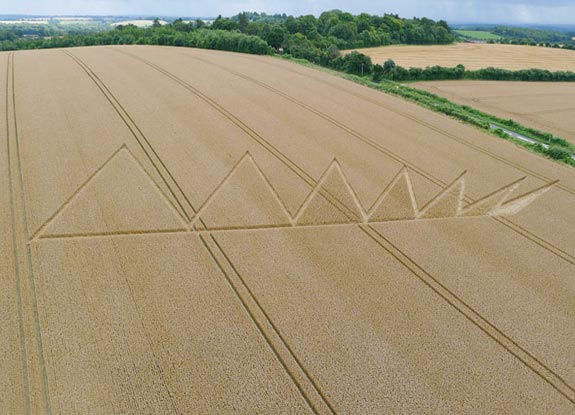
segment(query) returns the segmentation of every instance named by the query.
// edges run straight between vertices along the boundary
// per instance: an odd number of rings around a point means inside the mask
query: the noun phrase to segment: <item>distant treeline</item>
[[[496,26],[491,31],[491,33],[496,34],[509,41],[514,40],[523,40],[527,43],[533,42],[534,43],[564,43],[566,42],[571,43],[572,39],[575,35],[575,32],[563,32],[555,30],[549,30],[526,28],[503,26]]]
[[[0,42],[0,50],[35,49],[103,45],[125,45],[138,44],[193,47],[200,48],[233,51],[254,54],[270,54],[273,50],[265,40],[258,37],[245,34],[235,31],[230,31],[201,28],[188,30],[193,27],[189,24],[176,22],[172,25],[160,25],[158,21],[152,28],[139,28],[133,25],[119,26],[114,30],[96,33],[58,36],[45,39],[20,39],[9,42]]]
[[[495,43],[515,45],[535,46],[562,49],[575,50],[575,42],[573,41],[562,43],[537,42],[529,39],[507,39],[503,38],[496,41],[492,40],[488,40],[487,43]]]
[[[382,65],[377,64],[373,65],[368,57],[357,52],[351,52],[358,55],[352,57],[348,54],[346,61],[351,62],[361,61],[359,69],[357,64],[341,68],[350,73],[359,74],[371,74],[374,81],[385,79],[396,81],[418,81],[467,79],[478,80],[517,81],[569,82],[575,82],[575,72],[569,71],[557,71],[553,72],[541,69],[509,70],[491,67],[475,70],[468,70],[462,65],[451,67],[432,66],[424,68],[405,68],[395,64],[393,60],[389,59]]]
[[[68,35],[77,36],[102,31],[107,26],[102,22],[92,22],[94,23],[72,24],[64,24],[66,25],[52,24],[18,23],[4,24],[0,24],[0,50],[8,50],[12,46],[13,50],[19,45],[18,40],[23,40],[22,44],[26,44],[27,40],[31,38],[39,38],[44,39]]]
[[[157,19],[152,27],[139,29],[132,26],[119,26],[113,30],[101,33],[77,33],[54,36],[51,32],[46,34],[50,38],[34,39],[23,39],[18,36],[0,38],[0,50],[64,47],[106,44],[149,44],[183,46],[197,46],[198,42],[202,44],[216,43],[218,49],[256,53],[263,53],[262,45],[270,46],[265,50],[270,52],[282,50],[291,54],[318,63],[325,62],[326,58],[332,58],[341,49],[399,44],[448,44],[454,41],[455,37],[447,23],[443,21],[436,22],[426,18],[403,19],[396,15],[386,14],[379,16],[366,14],[354,15],[337,9],[320,14],[319,19],[312,15],[296,17],[283,15],[269,15],[253,13],[242,13],[231,18],[218,17],[211,25],[206,25],[203,21],[185,22],[179,19],[170,24],[161,26]],[[217,41],[211,36],[205,32],[198,36],[196,32],[212,30],[223,38]]]
[[[0,25],[0,42],[11,41],[30,36],[46,37],[56,35],[57,33],[54,28],[44,24],[12,24],[8,25]]]

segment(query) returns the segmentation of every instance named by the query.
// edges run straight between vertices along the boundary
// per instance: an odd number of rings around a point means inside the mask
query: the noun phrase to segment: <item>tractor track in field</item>
[[[226,280],[234,294],[272,351],[277,360],[290,377],[310,409],[317,414],[329,413],[336,414],[335,409],[321,389],[309,373],[303,366],[283,337],[276,326],[254,296],[242,277],[233,266],[231,269],[233,273],[227,270],[219,256],[225,258],[229,261],[228,257],[217,242],[214,237],[210,235],[200,235],[200,240]],[[136,135],[124,117],[121,116],[122,112],[129,116],[129,114],[100,78],[80,58],[67,51],[65,53],[71,57],[87,74],[106,97],[135,137]],[[196,210],[192,205],[188,198],[184,195],[186,203],[195,214]],[[153,154],[159,157],[147,138],[146,142],[152,150]],[[174,182],[175,180],[162,161],[162,165]],[[157,165],[150,159],[148,159],[156,169]],[[121,107],[121,112],[116,108],[115,104]],[[267,331],[264,326],[271,327]],[[145,152],[148,157],[151,152]],[[137,130],[145,137],[140,129]],[[207,236],[210,236],[213,241],[209,240]],[[111,99],[107,96],[106,92],[110,95]],[[190,222],[192,217],[187,217]],[[169,187],[167,180],[165,184]],[[285,347],[286,352],[281,349]]]
[[[343,124],[317,109],[312,107],[285,93],[262,82],[207,60],[186,54],[182,55],[210,64],[239,77],[262,87],[317,115],[378,151],[407,166],[412,170],[438,186],[445,187],[447,183],[422,169],[371,139]],[[569,263],[575,266],[575,257],[518,224],[504,217],[499,217],[494,219],[510,229],[540,246]],[[351,94],[371,102],[421,125],[432,129],[449,138],[454,139],[461,143],[479,151],[480,150],[453,135],[403,112],[356,94]],[[545,182],[549,182],[554,179],[508,164]],[[296,73],[333,87],[331,83],[303,74],[298,71],[292,71]],[[575,195],[575,191],[558,183],[557,187],[567,192]],[[476,201],[466,195],[465,200],[468,204]],[[127,54],[129,53],[116,49],[112,49]],[[171,73],[169,77],[175,77]],[[503,158],[499,161],[505,162]]]
[[[508,352],[545,381],[572,403],[575,404],[575,389],[566,382],[563,378],[528,351],[522,347],[471,307],[462,299],[444,286],[427,272],[427,280],[421,280],[452,307],[467,318],[471,322],[495,341]],[[371,238],[376,240],[384,250],[392,255],[418,278],[423,279],[408,262],[418,265],[397,247],[370,226],[356,225]],[[130,56],[152,67],[180,84],[183,84],[191,88],[195,88],[168,71],[143,59],[122,51],[122,53]],[[430,280],[439,285],[441,289],[445,290],[448,294],[441,293],[439,289],[431,286]],[[446,183],[430,175],[430,179],[436,180],[438,185]],[[407,261],[399,259],[398,255],[407,258]],[[250,290],[247,284],[243,282],[246,289]],[[501,218],[493,218],[499,222]],[[234,265],[228,259],[230,266]],[[469,203],[474,201],[468,198]],[[557,255],[555,251],[551,252]],[[395,255],[392,250],[396,251]],[[539,245],[547,249],[547,247]]]
[[[27,415],[41,409],[45,414],[50,415],[51,411],[50,395],[38,306],[37,293],[32,254],[30,246],[30,232],[28,222],[27,203],[25,193],[24,180],[17,115],[15,85],[15,52],[11,52],[8,57],[8,63],[6,93],[6,116],[7,146],[6,150],[9,174],[9,181],[10,205],[12,225],[13,250],[17,288],[17,296],[22,353],[23,359],[25,399],[25,408]],[[35,352],[28,351],[27,338],[36,347],[30,346]]]

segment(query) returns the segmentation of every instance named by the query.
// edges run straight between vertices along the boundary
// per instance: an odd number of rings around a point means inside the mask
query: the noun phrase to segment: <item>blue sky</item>
[[[564,24],[575,24],[575,0],[382,0],[214,0],[208,1],[186,0],[7,0],[0,0],[0,14],[50,14],[135,15],[198,16],[233,15],[240,11],[262,11],[268,13],[284,12],[295,15],[306,14],[318,14],[326,10],[337,8],[355,13],[366,12],[375,14],[396,13],[403,17],[424,16],[436,19],[443,19],[453,22]]]

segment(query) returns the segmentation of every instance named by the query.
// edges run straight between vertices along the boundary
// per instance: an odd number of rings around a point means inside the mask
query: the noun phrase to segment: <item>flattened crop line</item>
[[[147,158],[162,180],[179,207],[178,212],[184,216],[186,221],[189,222],[191,218],[165,177],[138,136],[137,131],[146,143],[176,187],[194,214],[195,211],[192,205],[179,185],[175,180],[173,176],[155,150],[125,109],[102,81],[82,60],[67,50],[62,51],[75,61],[93,81],[120,117],[135,139],[145,154]]]
[[[412,170],[425,177],[438,185],[445,185],[445,183],[426,173],[422,170],[405,159],[382,146],[378,143],[347,126],[326,114],[303,102],[265,83],[238,72],[231,70],[220,65],[207,60],[186,54],[185,56],[217,67],[225,71],[248,81],[256,84],[282,97],[327,121],[333,125],[339,128],[373,148],[388,156],[394,160],[404,165],[408,165]]]
[[[320,386],[314,381],[312,377],[305,368],[281,333],[279,329],[268,314],[266,312],[258,300],[256,296],[249,287],[245,280],[239,272],[235,265],[232,262],[214,236],[210,235],[211,238],[223,255],[226,261],[240,280],[242,284],[249,293],[258,307],[270,323],[282,342],[296,361],[298,365],[312,384],[318,393],[329,408],[331,412],[335,414],[336,410],[332,405]]]
[[[208,236],[210,237],[236,276],[243,282],[242,278],[214,237],[212,235],[199,235],[200,239],[214,261],[224,276],[228,284],[254,323],[279,362],[285,371],[290,377],[307,404],[314,414],[320,414],[325,413],[316,407],[306,392],[304,388],[274,345],[266,331],[256,317],[241,294],[228,273],[206,240]],[[255,298],[245,283],[243,284],[260,311],[264,314],[268,322],[273,328],[275,332],[299,367],[313,386],[322,399],[324,403],[332,414],[336,414],[335,410],[326,398],[292,351],[265,312]]]
[[[527,168],[488,150],[462,139],[451,133],[424,121],[404,111],[399,110],[390,105],[386,105],[380,101],[372,99],[364,95],[343,89],[338,90],[378,106],[437,132],[446,137],[472,149],[487,155],[501,162],[539,179],[548,182],[553,180],[553,179]],[[277,64],[261,60],[261,62],[274,67],[279,67],[289,72],[294,73],[307,78],[334,88],[333,84],[325,80]],[[558,183],[557,187],[567,192],[575,195],[575,190]]]
[[[112,50],[130,57],[143,63],[163,74],[194,94],[208,104],[235,125],[247,134],[250,138],[263,147],[305,182],[313,188],[317,183],[315,179],[302,169],[287,156],[268,141],[211,98],[190,84],[155,64],[140,57],[119,49],[113,48]],[[348,207],[343,204],[327,191],[323,189],[318,193],[332,204],[346,216],[350,219],[354,219],[355,215]]]
[[[190,90],[189,85],[188,85],[184,82],[180,80],[168,72],[163,70],[155,65],[152,64],[136,56],[134,56],[123,51],[119,51],[119,50],[117,51],[128,55],[131,56],[135,59],[141,60],[142,61],[153,67],[161,72],[162,72],[182,85],[188,87]],[[561,382],[561,378],[560,378],[555,375],[560,381],[554,383],[550,381],[546,378],[544,376],[544,379],[552,385],[558,390],[561,392],[563,390],[561,389],[557,389],[557,385],[561,386],[562,382],[566,388],[571,389],[572,389],[569,385],[564,382],[565,381]],[[219,266],[221,266],[219,263],[219,261],[215,258],[214,254],[209,247],[206,246],[211,255],[214,260],[214,261],[218,262],[218,267]],[[565,396],[572,402],[574,402],[569,396],[569,394],[565,395],[565,393],[562,393]],[[262,327],[257,323],[254,319],[254,323],[255,323],[259,326],[257,327]],[[517,356],[521,361],[525,363],[524,359],[523,361],[519,356]],[[206,244],[205,240],[202,238],[201,238],[204,243],[205,244]],[[277,350],[273,349],[273,346],[272,348],[276,354],[277,352]],[[446,184],[441,181],[439,182],[442,183],[443,186]],[[233,289],[237,291],[237,290],[234,285]],[[244,300],[242,299],[241,298],[243,304],[245,304]],[[479,314],[477,315],[480,317],[481,317]],[[294,163],[290,161],[292,160],[289,161],[292,163]],[[523,351],[526,353],[528,352]],[[223,251],[222,254],[224,254]],[[252,315],[251,312],[250,315]],[[262,334],[264,334],[263,331]],[[270,323],[271,325],[271,320]]]
[[[61,239],[70,239],[93,238],[112,237],[133,236],[157,234],[161,235],[164,234],[187,233],[191,231],[187,229],[168,229],[164,230],[154,230],[132,231],[114,231],[108,232],[86,233],[62,234],[58,234],[42,235],[37,238],[38,240]]]
[[[534,243],[542,247],[562,259],[572,264],[575,262],[575,257],[562,250],[551,243],[536,235],[527,231],[525,228],[505,218],[508,223],[512,223],[513,227],[508,227],[520,235],[530,240]],[[242,127],[243,123],[236,117],[230,114],[232,118],[223,113],[226,116],[233,122],[245,131],[254,139],[275,155],[289,167],[294,164],[297,170],[291,169],[303,179],[306,180],[307,177],[314,181],[308,174],[292,162],[288,157],[284,155],[278,150],[252,130],[245,126],[249,130],[247,131]],[[135,55],[129,53],[118,49],[113,50],[124,54],[141,61],[163,73],[183,86],[187,88],[221,112],[225,110],[216,103],[212,104],[212,100],[188,84],[167,71],[148,61]],[[379,144],[375,143],[372,147],[393,158],[400,161],[433,183],[442,187],[448,185],[444,181],[421,169],[409,162],[396,155],[391,151],[381,147]],[[326,81],[318,79],[312,76],[304,75],[297,71],[287,69],[287,70],[315,80],[333,87],[333,85]],[[276,90],[274,88],[248,77],[251,81],[264,86],[269,89]],[[293,102],[297,100],[280,91],[281,95]],[[341,204],[333,202],[333,198],[325,197],[339,209]],[[273,150],[277,151],[282,157],[288,160],[291,165],[287,164],[279,155],[275,154]],[[465,197],[465,201],[473,204],[474,200],[468,197]],[[423,123],[414,117],[409,116],[414,122]],[[396,109],[385,107],[391,111],[397,113]],[[364,137],[364,142],[373,141]],[[441,130],[437,131],[443,134],[449,134]],[[503,224],[502,219],[497,218],[497,221]],[[262,141],[272,148],[271,151]],[[354,136],[361,139],[361,134],[357,133],[360,137]],[[298,172],[303,171],[303,176]],[[360,98],[365,99],[366,98],[359,95]],[[226,68],[222,69],[232,72]],[[397,115],[403,115],[401,112]],[[218,65],[211,63],[215,66],[219,66]],[[329,116],[328,121],[332,118]],[[187,54],[183,56],[191,56]],[[421,125],[426,125],[426,123]],[[276,66],[271,64],[269,65]]]
[[[27,209],[21,158],[20,143],[16,111],[15,76],[14,52],[11,61],[11,82],[13,123],[14,129],[13,134],[16,146],[16,153],[18,176],[18,184],[22,208],[23,236],[26,242],[26,257],[32,304],[34,321],[34,325],[40,368],[42,375],[42,385],[45,413],[51,415],[51,405],[49,395],[49,389],[47,372],[45,363],[41,329],[40,325],[33,265],[30,243],[30,235],[27,216]]]
[[[32,240],[36,239],[59,215],[80,193],[89,183],[93,181],[93,180],[124,147],[125,149],[125,144],[124,144],[120,147],[109,157],[76,189],[56,211],[37,229],[31,237],[31,241]]]
[[[167,187],[172,190],[152,160],[149,154],[145,149],[128,123],[122,114],[114,104],[114,100],[128,118],[129,116],[128,112],[120,105],[119,101],[115,98],[111,92],[92,70],[78,58],[67,51],[65,51],[92,79],[101,90],[133,134],[144,151],[149,160],[155,168],[164,181]],[[238,296],[240,301],[250,317],[261,333],[266,339],[273,352],[279,360],[286,371],[290,376],[300,391],[302,393],[302,386],[293,378],[293,374],[286,368],[284,361],[278,358],[279,353],[270,342],[260,323],[255,319],[253,314],[246,306],[244,298],[240,296],[235,286],[229,281],[228,276],[222,268],[214,253],[206,243],[202,236],[201,238],[203,243],[212,258],[224,274],[224,275]],[[195,214],[196,212],[191,203],[187,198],[173,177],[142,132],[138,129],[154,153],[166,170],[180,191],[186,198],[188,204]],[[315,413],[319,413],[310,402],[307,396],[303,394],[305,400]],[[109,98],[104,91],[104,88],[112,98]],[[179,204],[178,199],[172,191],[172,194]],[[133,121],[135,128],[139,128]],[[226,255],[223,251],[220,251],[222,255]],[[200,217],[200,222],[205,226]],[[216,249],[221,250],[219,246]],[[296,360],[295,356],[291,356]],[[300,369],[306,373],[304,369]],[[190,221],[189,216],[187,221]],[[330,406],[327,402],[326,405]],[[184,212],[186,211],[182,208]]]
[[[379,232],[371,226],[359,225],[361,230],[404,266],[440,297],[488,336],[496,342],[556,390],[575,406],[575,389],[566,382],[563,378],[499,329],[452,291],[429,273]]]
[[[575,257],[565,251],[541,238],[524,228],[508,219],[504,217],[493,217],[494,220],[500,223],[513,231],[530,240],[534,243],[545,249],[573,265],[575,265]]]
[[[260,81],[207,60],[186,54],[183,55],[212,65],[265,88],[277,94],[307,110],[321,117],[384,154],[408,166],[414,171],[433,183],[442,187],[446,187],[447,183],[422,169],[367,137],[346,126],[324,113],[275,88]],[[496,218],[496,220],[526,238],[564,260],[575,265],[575,257],[556,246],[508,219],[502,218]],[[380,106],[449,137],[459,141],[459,138],[429,124],[419,120],[415,117],[379,103],[357,94],[346,91],[351,94],[374,103]],[[304,75],[297,71],[287,70],[296,73],[333,87],[329,82],[321,80],[311,76]],[[524,171],[528,174],[535,176],[541,180],[552,181],[547,177],[528,171]],[[472,198],[465,196],[464,200],[469,203],[476,202]],[[564,191],[571,192],[570,188],[565,188]],[[557,187],[562,186],[558,183]]]
[[[12,171],[10,140],[10,125],[8,109],[9,107],[9,78],[11,66],[10,63],[13,58],[14,52],[10,52],[7,59],[6,80],[6,154],[8,174],[10,199],[12,238],[14,262],[17,296],[20,342],[22,362],[22,371],[25,407],[25,414],[30,415],[31,411],[30,394],[30,387],[27,358],[25,333],[24,326],[22,290],[20,264],[19,266],[18,246],[16,234],[17,232],[16,227],[14,199],[15,199]]]

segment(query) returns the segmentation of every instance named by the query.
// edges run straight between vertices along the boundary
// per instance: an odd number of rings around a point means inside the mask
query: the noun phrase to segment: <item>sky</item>
[[[354,13],[367,12],[372,14],[395,13],[403,17],[427,17],[435,19],[443,19],[449,22],[464,23],[575,24],[575,0],[212,0],[208,1],[184,0],[0,0],[0,14],[82,15],[125,15],[210,17],[219,15],[228,16],[234,15],[241,11],[256,11],[270,14],[283,12],[294,15],[311,14],[319,15],[323,10],[340,9]]]

